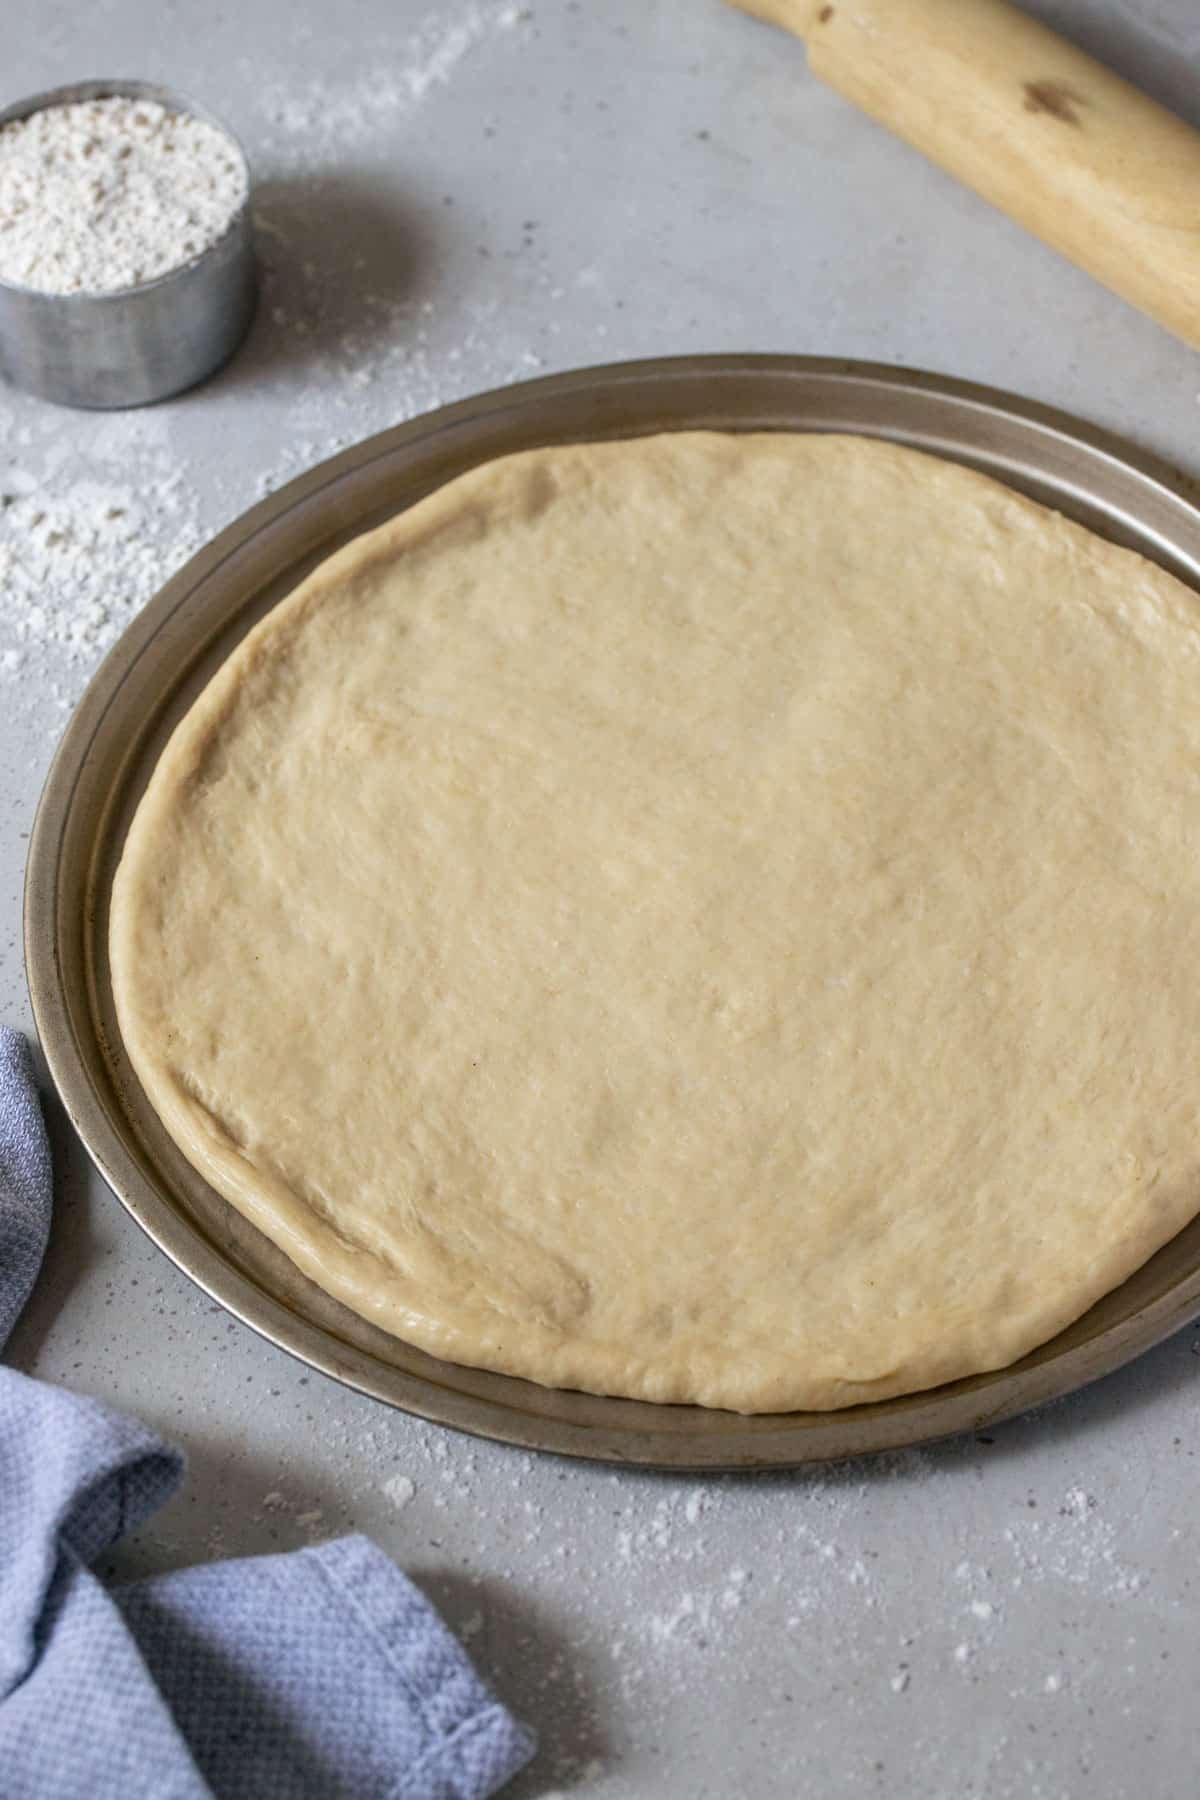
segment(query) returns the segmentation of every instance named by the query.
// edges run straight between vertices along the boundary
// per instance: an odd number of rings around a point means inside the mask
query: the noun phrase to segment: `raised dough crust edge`
[[[390,561],[452,520],[476,487],[486,490],[494,465],[483,465],[336,552],[254,627],[202,692],[167,744],[130,827],[113,887],[110,938],[113,988],[124,1045],[147,1096],[171,1136],[203,1177],[327,1292],[368,1320],[433,1355],[555,1386],[662,1402],[689,1402],[750,1412],[838,1408],[926,1389],[959,1377],[1004,1367],[1053,1336],[1124,1279],[1182,1227],[1197,1209],[1190,1199],[1163,1208],[1152,1229],[1143,1218],[1130,1238],[1101,1245],[1068,1294],[1004,1318],[973,1322],[967,1307],[931,1314],[921,1329],[909,1320],[903,1359],[866,1379],[849,1379],[837,1371],[837,1357],[748,1384],[723,1360],[719,1344],[707,1365],[671,1375],[630,1344],[583,1343],[526,1319],[511,1321],[493,1310],[461,1311],[455,1322],[437,1317],[423,1303],[420,1287],[384,1267],[344,1239],[271,1173],[249,1163],[214,1119],[187,1093],[169,1066],[162,1045],[126,1002],[136,964],[136,891],[160,825],[228,714],[244,671],[330,592],[377,561]],[[956,478],[1003,493],[1007,503],[1044,518],[1047,512],[981,475],[955,469]],[[1189,590],[1153,570],[1176,606]],[[1083,550],[1091,550],[1092,535],[1063,521]],[[561,454],[550,449],[503,460],[512,463]],[[1149,567],[1141,558],[1105,547],[1143,572]]]

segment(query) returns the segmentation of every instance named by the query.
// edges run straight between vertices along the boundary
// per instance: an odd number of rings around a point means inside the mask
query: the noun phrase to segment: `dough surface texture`
[[[149,1100],[190,1162],[315,1281],[366,1318],[433,1354],[567,1388],[752,1411],[842,1407],[1005,1365],[1050,1337],[1131,1272],[1200,1210],[1200,982],[1200,601],[1166,573],[975,473],[910,451],[849,436],[684,434],[529,452],[478,468],[332,556],[248,634],[176,728],[133,819],[111,897],[111,969],[123,1041]]]

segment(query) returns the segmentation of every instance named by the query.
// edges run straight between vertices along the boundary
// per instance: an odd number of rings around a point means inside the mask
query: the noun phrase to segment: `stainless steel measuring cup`
[[[107,293],[47,294],[0,280],[0,375],[47,400],[82,408],[124,408],[150,403],[193,386],[226,362],[241,342],[253,317],[257,288],[248,175],[247,196],[222,236],[189,262],[144,283]],[[219,119],[179,91],[145,81],[99,79],[73,83],[18,101],[0,111],[0,126],[50,107],[111,96],[144,99],[201,119],[227,135],[246,160],[237,139]]]

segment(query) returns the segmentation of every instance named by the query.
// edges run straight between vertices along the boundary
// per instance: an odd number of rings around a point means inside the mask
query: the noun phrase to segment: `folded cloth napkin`
[[[485,1690],[461,1648],[420,1593],[370,1541],[356,1535],[292,1553],[207,1565],[109,1590],[91,1569],[94,1562],[166,1500],[183,1476],[182,1456],[135,1420],[0,1366],[0,1796],[6,1800],[377,1800],[481,1800],[508,1781],[533,1753],[533,1737]],[[0,1349],[27,1297],[45,1249],[50,1219],[51,1168],[27,1045],[18,1034],[0,1027]]]

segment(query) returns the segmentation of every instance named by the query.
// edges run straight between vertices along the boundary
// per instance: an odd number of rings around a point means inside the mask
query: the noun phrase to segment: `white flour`
[[[414,1481],[402,1474],[397,1474],[388,1478],[383,1484],[383,1491],[396,1509],[401,1510],[413,1500],[416,1491]]]
[[[502,0],[500,4],[472,5],[451,20],[435,12],[394,48],[386,63],[346,83],[321,78],[305,90],[291,85],[266,88],[264,95],[265,112],[292,152],[318,164],[412,112],[436,88],[446,85],[464,59],[493,32],[510,30],[530,15],[528,9]]]
[[[205,122],[149,101],[116,96],[45,109],[0,128],[0,279],[49,294],[108,293],[151,280],[189,262],[222,236],[247,195],[247,170],[236,144],[224,133]]]
[[[85,447],[76,439],[22,443],[18,432],[6,433],[0,452],[0,678],[24,684],[36,666],[68,701],[87,672],[167,577],[202,541],[195,498],[154,414],[136,413],[95,422]],[[6,424],[0,397],[0,425]],[[55,731],[61,721],[46,720]]]

